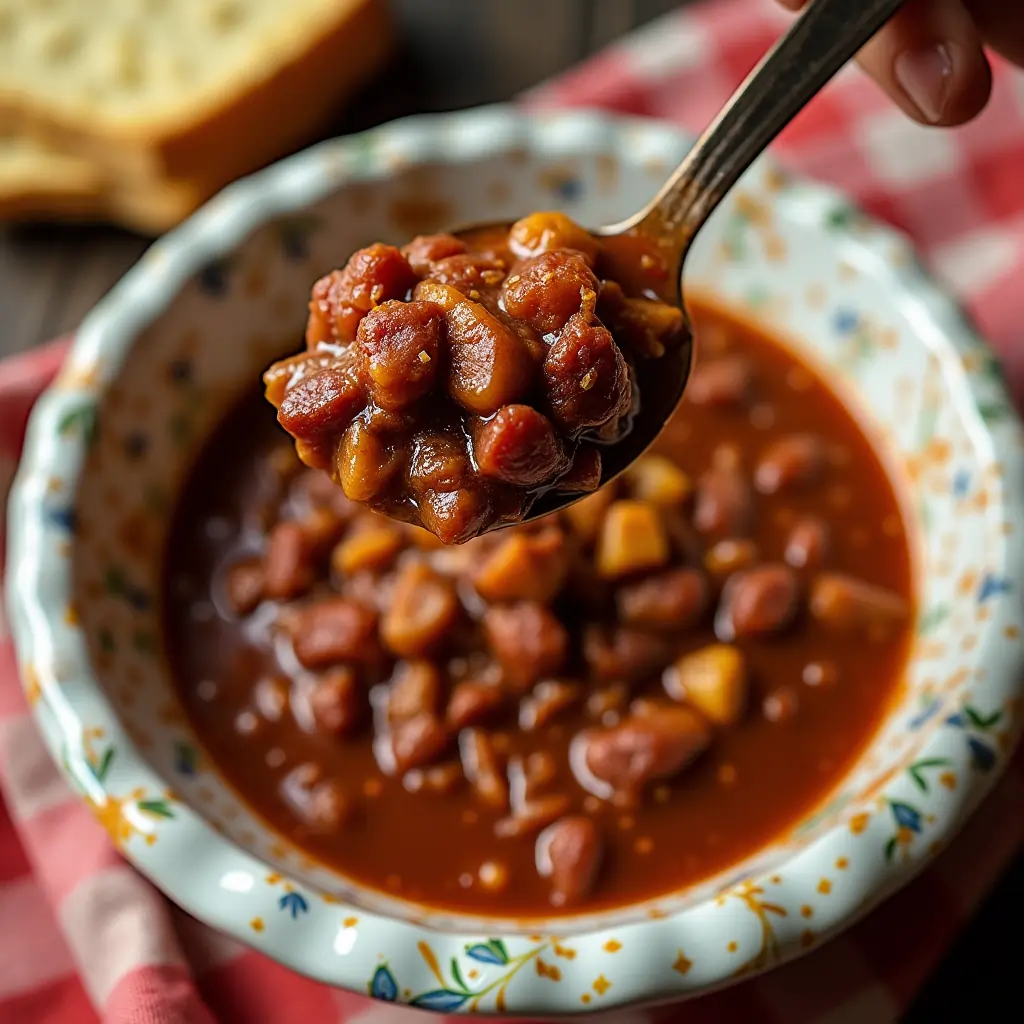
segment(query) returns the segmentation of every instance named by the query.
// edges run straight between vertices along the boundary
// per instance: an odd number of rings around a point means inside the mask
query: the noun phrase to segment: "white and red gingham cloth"
[[[170,905],[112,851],[105,832],[73,798],[44,749],[23,701],[0,615],[0,1020],[8,1024],[83,1024],[100,1019],[121,1024],[207,1024],[216,1021],[250,1024],[398,1024],[423,1018],[421,1014],[310,982],[198,924]],[[844,72],[786,133],[778,148],[790,166],[845,188],[870,210],[909,232],[933,266],[962,298],[1003,358],[1018,399],[1024,397],[1024,204],[1024,76],[1000,63],[991,107],[974,125],[950,132],[914,126],[854,69]],[[789,1024],[879,1024],[897,1019],[1004,867],[1024,846],[1024,762],[1020,757],[961,835],[918,880],[848,932],[793,964],[686,1006],[689,1024],[731,1020]],[[526,99],[532,105],[584,105],[665,118],[693,128],[701,127],[772,42],[788,19],[768,0],[711,0],[653,24]],[[19,452],[29,407],[60,364],[66,345],[58,343],[0,365],[0,503],[4,500]],[[675,1012],[622,1013],[621,1022],[674,1020]]]

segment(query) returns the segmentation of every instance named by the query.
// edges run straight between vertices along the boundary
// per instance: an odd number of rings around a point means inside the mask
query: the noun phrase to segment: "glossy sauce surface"
[[[852,417],[822,380],[769,338],[717,310],[694,309],[699,358],[687,401],[656,446],[684,475],[670,475],[655,461],[548,524],[511,528],[450,549],[418,530],[357,510],[312,470],[297,467],[271,409],[255,397],[232,414],[204,453],[177,515],[168,552],[166,642],[188,714],[214,762],[261,816],[302,847],[356,881],[410,900],[461,911],[529,916],[624,905],[679,889],[727,867],[796,825],[843,775],[874,732],[901,677],[913,613],[912,566],[899,502],[879,460]],[[397,593],[420,570],[457,602],[443,628],[427,642],[396,621]],[[707,702],[681,684],[681,656],[724,647],[742,671],[738,699]],[[434,679],[429,697],[420,686],[411,718],[437,731],[418,749],[398,712],[398,682],[410,663]],[[284,541],[266,538],[281,521],[321,536],[292,558],[290,587],[280,583]],[[466,682],[481,684],[492,705],[465,724],[453,709],[452,694]],[[637,550],[627,523],[639,505],[654,517],[663,548]],[[481,742],[495,761],[498,795],[482,786],[466,745]],[[614,757],[627,741],[651,762],[633,778]],[[308,608],[333,602],[325,640]],[[518,534],[523,547],[504,565],[498,549]],[[528,556],[536,559],[525,582],[515,571]],[[523,823],[546,800],[537,823]]]

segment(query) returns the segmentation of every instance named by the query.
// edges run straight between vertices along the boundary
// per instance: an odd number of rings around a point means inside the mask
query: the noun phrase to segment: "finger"
[[[1024,67],[1024,11],[1019,3],[1005,0],[968,0],[967,4],[984,42],[1008,60],[1020,67]]]
[[[947,126],[960,124],[974,117],[986,105],[991,88],[991,72],[983,51],[981,38],[973,19],[961,0],[909,0],[906,4],[858,54],[857,61],[906,113],[922,123]],[[1014,19],[1004,8],[1018,6],[1001,0],[979,0],[979,6],[991,8],[1002,29]],[[787,9],[798,10],[806,6],[807,0],[777,0]]]

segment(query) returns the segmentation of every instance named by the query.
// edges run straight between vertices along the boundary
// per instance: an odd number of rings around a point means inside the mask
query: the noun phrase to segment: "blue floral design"
[[[851,334],[856,331],[860,324],[860,319],[859,315],[856,311],[844,308],[838,308],[834,314],[833,323],[834,329],[839,333],[845,335]]]
[[[398,986],[388,964],[381,964],[376,968],[368,988],[370,996],[379,1000],[390,1002],[396,1001],[398,994]]]
[[[47,522],[69,534],[74,534],[77,523],[77,516],[73,507],[51,506],[45,510],[44,515]]]
[[[198,753],[192,744],[179,740],[174,745],[174,768],[181,775],[191,778],[197,774],[198,766]]]
[[[498,939],[493,939],[485,943],[479,943],[466,947],[466,953],[468,957],[482,963],[497,965],[506,965],[509,961],[508,952],[503,942]]]
[[[969,470],[965,469],[959,469],[954,474],[952,482],[952,493],[955,498],[964,498],[968,493],[970,488],[971,476]]]
[[[289,912],[293,920],[297,919],[300,915],[308,912],[309,908],[308,903],[304,896],[297,892],[291,891],[284,894],[279,898],[278,903],[280,910]]]
[[[923,826],[923,820],[919,811],[910,805],[902,802],[892,802],[890,806],[895,820],[900,827],[909,829],[915,833],[920,834]]]
[[[218,260],[210,263],[200,270],[197,276],[197,284],[201,291],[213,297],[220,298],[227,294],[229,282],[228,278],[229,262],[225,260]]]
[[[1013,584],[1008,578],[999,576],[993,573],[985,573],[979,586],[977,601],[980,604],[991,598],[1011,593],[1013,589]]]

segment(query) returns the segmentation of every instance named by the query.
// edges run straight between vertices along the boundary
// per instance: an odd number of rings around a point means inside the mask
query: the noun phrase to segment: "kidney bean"
[[[480,299],[480,293],[499,287],[505,277],[506,266],[502,260],[485,254],[468,252],[451,256],[434,262],[429,268],[428,279],[456,289],[474,301]]]
[[[750,567],[758,562],[760,555],[756,544],[751,540],[730,538],[716,542],[707,551],[704,558],[704,566],[708,573],[718,581],[722,581],[736,572]]]
[[[464,778],[461,765],[457,763],[448,763],[422,768],[410,769],[403,777],[403,787],[411,792],[423,792],[435,795],[449,795],[458,789]]]
[[[508,244],[513,253],[521,258],[526,258],[554,250],[565,249],[575,250],[585,258],[588,264],[593,265],[598,251],[598,244],[595,238],[561,212],[537,212],[516,222],[509,231]]]
[[[393,674],[387,696],[387,714],[389,722],[394,723],[413,718],[424,713],[435,715],[439,708],[442,682],[440,672],[436,665],[429,661],[421,660],[399,663]]]
[[[513,810],[512,814],[497,821],[494,827],[494,834],[500,838],[521,838],[538,832],[566,813],[570,806],[569,798],[561,794],[553,794],[528,801]]]
[[[290,611],[282,620],[282,624],[291,637],[295,656],[304,667],[313,670],[327,667],[342,661],[365,663],[377,661],[381,652],[376,637],[377,613],[345,597],[329,597]]]
[[[570,552],[563,532],[556,527],[545,527],[535,534],[511,533],[487,556],[473,577],[474,586],[482,598],[490,603],[526,600],[546,604],[556,596],[564,585],[569,568]]]
[[[415,658],[427,655],[440,646],[457,622],[459,611],[459,604],[453,581],[439,575],[421,562],[413,562],[406,565],[397,577],[390,607],[386,611],[381,624],[381,635],[386,645],[399,657]]]
[[[485,494],[477,489],[465,486],[453,491],[427,489],[418,496],[420,518],[423,525],[446,545],[458,545],[476,536],[491,513],[490,505]]]
[[[776,441],[765,450],[756,466],[754,478],[755,485],[760,492],[771,495],[783,490],[805,485],[814,481],[820,476],[825,464],[825,448],[818,438],[808,435],[790,435]]]
[[[664,673],[663,684],[667,695],[677,701],[690,703],[715,725],[728,726],[738,721],[743,713],[747,701],[748,680],[746,666],[741,652],[735,647],[715,643],[682,657]]]
[[[703,614],[707,600],[707,584],[703,574],[693,569],[682,568],[669,570],[621,587],[616,595],[619,620],[628,625],[657,629],[685,629],[695,624]]]
[[[288,708],[290,701],[290,692],[287,680],[277,676],[264,676],[257,681],[253,689],[253,703],[260,715],[268,721],[279,721]]]
[[[502,666],[504,683],[516,692],[523,692],[543,677],[558,674],[568,654],[568,635],[563,625],[543,606],[535,602],[522,601],[513,604],[488,608],[483,617],[484,632],[489,647]]]
[[[295,438],[314,444],[321,443],[331,435],[342,432],[366,403],[366,392],[356,373],[355,365],[345,367],[337,366],[308,372],[285,391],[278,405],[278,421],[285,430]]]
[[[311,586],[315,570],[307,538],[300,524],[293,521],[285,521],[277,524],[270,532],[263,562],[263,596],[271,600],[288,600],[300,595]]]
[[[410,487],[419,492],[430,490],[445,492],[454,491],[461,487],[471,471],[468,454],[463,439],[439,433],[421,433],[414,438],[408,473]]]
[[[654,780],[672,777],[684,769],[708,746],[711,737],[707,722],[696,712],[685,706],[662,707],[651,704],[643,715],[633,715],[613,727],[586,731],[577,738],[582,751],[582,762],[587,772],[613,792],[627,798],[634,797],[644,785]],[[577,780],[587,789],[589,780],[583,777]]]
[[[587,310],[572,315],[548,351],[543,364],[544,387],[552,416],[564,430],[575,432],[615,422],[629,411],[632,398],[632,387],[626,363],[610,332],[598,322],[593,323]]]
[[[309,696],[310,707],[318,729],[330,736],[340,736],[352,733],[359,723],[361,718],[360,689],[355,671],[350,666],[338,666],[319,677]]]
[[[584,631],[582,641],[583,657],[594,679],[604,682],[623,682],[630,684],[642,681],[660,671],[667,665],[672,656],[672,646],[665,637],[650,634],[626,627],[607,627],[589,624]]]
[[[502,300],[505,311],[512,317],[525,322],[541,333],[549,333],[561,330],[572,315],[580,310],[583,296],[588,292],[597,295],[598,281],[581,253],[559,248],[526,259],[506,278],[502,290]]]
[[[361,373],[375,402],[384,410],[402,410],[432,390],[440,370],[446,328],[444,311],[434,303],[418,301],[403,302],[392,300],[375,307],[360,322],[357,335]]]
[[[557,680],[545,680],[536,684],[531,693],[521,700],[519,711],[519,726],[525,732],[532,732],[544,727],[562,711],[577,703],[582,696],[582,689],[578,684]]]
[[[598,720],[603,721],[607,715],[612,714],[617,715],[625,708],[628,696],[628,691],[624,685],[613,685],[592,692],[586,702],[586,711],[589,716]]]
[[[479,799],[489,807],[504,811],[508,806],[509,798],[508,784],[498,756],[489,737],[479,729],[469,728],[463,730],[459,735],[460,756],[464,774]]]
[[[448,748],[449,737],[440,719],[435,715],[428,712],[424,712],[401,721],[392,727],[391,734],[392,752],[396,774],[403,775],[411,769],[418,768],[436,759]]]
[[[787,563],[796,569],[816,569],[821,565],[827,555],[829,536],[829,528],[819,517],[807,516],[798,520],[791,529],[786,542],[784,557]]]
[[[345,344],[354,341],[360,319],[375,306],[387,300],[405,298],[417,282],[416,275],[399,250],[393,246],[377,243],[353,253],[342,270],[336,270],[317,281],[312,290],[306,334],[307,347],[313,349],[322,341]]]
[[[448,726],[456,732],[468,726],[475,725],[485,720],[504,705],[505,694],[500,685],[470,679],[458,683],[453,687],[448,704],[446,718]]]
[[[797,613],[799,602],[799,585],[795,573],[787,566],[774,564],[761,566],[736,573],[730,577],[724,588],[715,620],[715,631],[720,640],[726,642],[753,637],[766,636],[780,632],[789,626]]]
[[[613,579],[639,572],[659,568],[669,560],[670,551],[662,520],[655,506],[632,500],[618,500],[610,506],[603,519],[597,547],[596,563],[599,574],[604,578]]]
[[[579,816],[563,817],[547,827],[537,839],[536,860],[542,876],[551,877],[550,901],[555,907],[571,906],[579,903],[589,895],[596,880],[602,856],[602,843],[596,826],[590,818]]]
[[[250,614],[262,602],[265,589],[263,564],[259,558],[248,558],[237,562],[228,569],[225,581],[225,593],[229,607],[236,615],[243,616]]]
[[[541,750],[531,752],[522,768],[524,784],[524,796],[527,801],[533,800],[551,783],[556,779],[558,772],[557,764],[553,756],[548,751]]]
[[[686,390],[686,399],[696,405],[718,407],[732,407],[745,405],[749,401],[753,380],[753,372],[750,360],[742,356],[726,356],[703,364],[699,362],[689,380]]]
[[[735,538],[745,533],[749,525],[753,507],[753,498],[749,483],[738,468],[720,464],[710,467],[698,480],[694,513],[694,524],[701,533]]]
[[[337,453],[336,470],[338,479],[347,497],[354,501],[363,502],[370,500],[380,493],[401,465],[403,455],[389,446],[385,440],[357,418],[345,432]]]
[[[670,348],[677,348],[687,335],[685,318],[681,309],[662,302],[645,298],[626,298],[619,286],[607,280],[602,287],[598,308],[598,313],[628,350],[643,358],[660,358]]]
[[[474,452],[480,472],[485,476],[525,488],[535,487],[552,480],[566,467],[567,461],[562,452],[551,422],[541,413],[527,405],[513,404],[504,406],[481,428],[475,439]]]
[[[517,402],[528,392],[535,373],[535,364],[529,351],[515,334],[479,303],[466,301],[446,312],[450,348],[448,390],[454,400],[465,409],[480,416],[490,416],[504,405]]]
[[[345,522],[335,514],[331,507],[321,506],[312,508],[298,520],[311,553],[319,557],[331,549],[344,530]]]
[[[815,620],[830,629],[843,632],[861,631],[868,632],[877,629],[889,629],[904,622],[910,613],[909,605],[901,596],[879,586],[839,573],[819,573],[811,583],[809,606],[811,614]]]
[[[430,272],[431,264],[448,257],[466,253],[466,245],[458,238],[449,234],[418,235],[401,249],[402,254],[417,275],[423,276]]]

